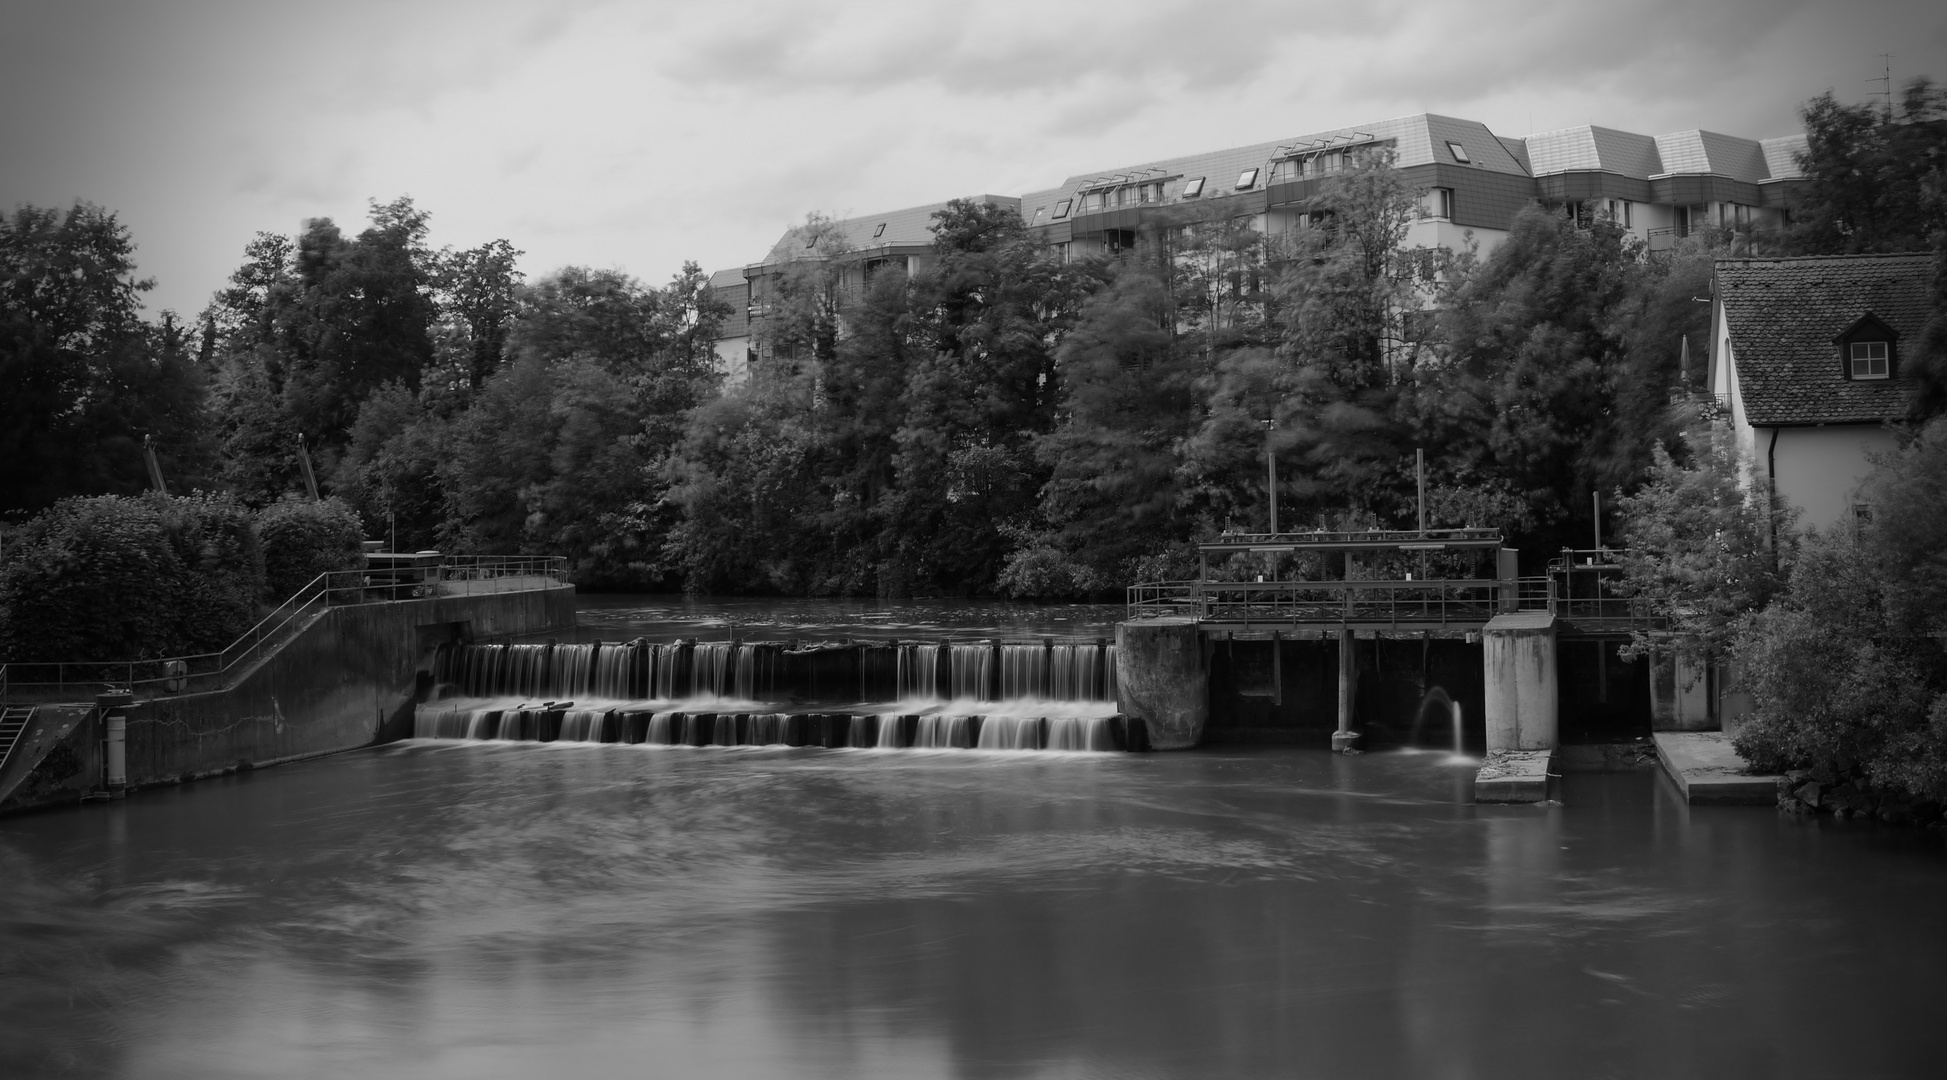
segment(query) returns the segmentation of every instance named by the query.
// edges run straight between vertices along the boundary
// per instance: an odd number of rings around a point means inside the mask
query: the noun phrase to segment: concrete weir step
[[[1497,804],[1539,803],[1547,799],[1549,774],[1554,773],[1555,750],[1504,750],[1489,753],[1477,773],[1475,781],[1475,802]]]
[[[1656,732],[1653,736],[1660,763],[1688,803],[1695,805],[1770,805],[1776,802],[1778,776],[1754,773],[1732,745],[1729,737],[1721,732]]]

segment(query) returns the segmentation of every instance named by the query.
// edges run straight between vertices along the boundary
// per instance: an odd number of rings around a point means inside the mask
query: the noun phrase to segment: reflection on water
[[[676,754],[626,746],[411,743],[0,823],[0,1076],[744,1077],[1081,1077],[1852,1076],[1929,1074],[1943,1046],[1936,1004],[1947,989],[1947,872],[1935,839],[1843,823],[1783,821],[1767,810],[1681,807],[1647,774],[1569,776],[1565,807],[1472,807],[1466,775],[1434,754],[959,755],[800,750]]]
[[[623,640],[640,635],[654,639],[692,635],[708,639],[771,639],[848,637],[866,639],[912,639],[1058,636],[1113,639],[1115,623],[1125,617],[1122,605],[1030,604],[999,601],[941,600],[876,601],[839,599],[713,598],[611,594],[578,595],[578,629],[550,635],[564,640]]]

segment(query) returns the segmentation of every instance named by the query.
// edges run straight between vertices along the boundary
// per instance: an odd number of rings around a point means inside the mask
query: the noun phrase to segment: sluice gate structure
[[[1658,631],[1660,622],[1643,599],[1620,595],[1614,552],[1565,550],[1538,575],[1521,576],[1518,555],[1495,529],[1227,533],[1199,546],[1198,578],[1130,587],[1126,620],[1118,626],[1123,711],[1146,718],[1157,747],[1188,747],[1206,741],[1327,741],[1336,750],[1407,741],[1426,718],[1430,690],[1479,723],[1469,741],[1484,751],[1553,751],[1563,738],[1563,701],[1573,704],[1573,724],[1626,713],[1701,725],[1707,711],[1694,688],[1686,711],[1682,689],[1696,678],[1618,660],[1615,649],[1635,631]]]

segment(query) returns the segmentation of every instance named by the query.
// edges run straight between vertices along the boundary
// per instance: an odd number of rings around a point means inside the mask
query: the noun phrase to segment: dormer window
[[[1068,216],[1072,205],[1073,199],[1064,198],[1058,201],[1055,205],[1054,211],[1051,217],[1054,220],[1059,220]]]
[[[887,225],[886,223],[879,223],[876,227],[873,235],[874,239],[882,237],[886,229]]]
[[[1181,193],[1181,198],[1195,198],[1200,196],[1204,185],[1204,177],[1199,176],[1186,181]]]
[[[1839,350],[1843,377],[1853,381],[1889,380],[1893,377],[1898,361],[1896,332],[1872,314],[1866,314],[1835,338]]]
[[[1455,161],[1464,164],[1470,164],[1471,160],[1465,148],[1458,142],[1448,141],[1446,145]]]
[[[1258,168],[1250,168],[1241,172],[1235,186],[1236,190],[1247,190],[1255,185],[1259,172]]]
[[[1850,377],[1856,380],[1885,379],[1890,376],[1890,343],[1885,341],[1854,341],[1849,343]]]

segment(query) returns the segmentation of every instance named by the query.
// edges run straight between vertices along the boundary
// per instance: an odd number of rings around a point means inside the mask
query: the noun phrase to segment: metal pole
[[[1267,432],[1266,453],[1268,478],[1269,530],[1272,535],[1278,533],[1278,507],[1276,469],[1272,443],[1272,434],[1275,429],[1275,419],[1263,421]]]
[[[1601,512],[1601,503],[1599,489],[1592,491],[1594,519],[1594,528],[1595,550],[1599,553],[1602,549],[1600,516]]]
[[[1424,448],[1416,448],[1416,468],[1418,495],[1418,527],[1420,532],[1424,533],[1427,527],[1426,512],[1426,492],[1424,458]]]

